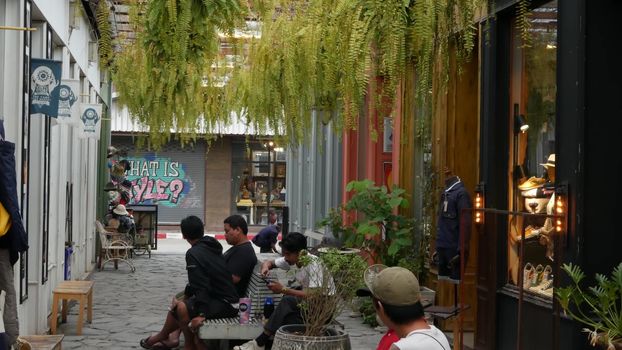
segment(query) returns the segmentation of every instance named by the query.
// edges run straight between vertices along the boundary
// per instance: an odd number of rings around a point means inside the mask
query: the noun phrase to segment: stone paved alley
[[[158,331],[162,325],[171,297],[185,285],[187,278],[185,270],[184,253],[187,246],[185,241],[178,239],[159,240],[159,250],[154,251],[150,260],[146,255],[137,257],[133,261],[136,267],[136,273],[130,273],[126,265],[120,263],[119,270],[114,270],[112,264],[107,264],[104,271],[97,271],[91,275],[95,282],[94,290],[93,323],[84,325],[82,336],[76,336],[77,306],[72,306],[68,318],[68,322],[60,325],[58,332],[65,334],[63,349],[140,349],[139,340],[154,332]],[[348,310],[339,319],[345,326],[351,338],[352,349],[374,349],[383,334],[363,324],[360,317],[350,317]]]

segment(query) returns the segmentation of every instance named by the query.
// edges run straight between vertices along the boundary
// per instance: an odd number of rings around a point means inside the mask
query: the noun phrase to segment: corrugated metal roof
[[[253,125],[247,125],[245,116],[239,116],[234,111],[231,114],[230,124],[220,123],[210,128],[208,133],[205,127],[201,127],[199,131],[200,134],[235,135],[254,135],[271,136],[275,135],[274,131],[270,128],[266,128],[266,131],[259,133]],[[111,132],[115,133],[145,133],[149,131],[149,127],[138,123],[131,116],[126,106],[119,106],[118,102],[113,93],[113,99],[111,109]],[[172,129],[171,134],[177,131]]]

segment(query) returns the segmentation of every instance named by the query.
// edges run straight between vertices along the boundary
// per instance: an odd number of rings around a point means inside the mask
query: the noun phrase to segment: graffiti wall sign
[[[126,178],[132,182],[132,190],[130,203],[135,204],[157,204],[169,207],[190,208],[201,206],[201,201],[194,198],[190,195],[194,187],[194,183],[191,178],[187,175],[183,164],[170,158],[154,157],[147,156],[143,158],[128,158],[131,164],[131,168]]]

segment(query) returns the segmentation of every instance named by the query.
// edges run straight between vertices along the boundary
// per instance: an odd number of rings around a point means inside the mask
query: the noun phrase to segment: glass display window
[[[266,146],[267,142],[251,142],[241,139],[234,142],[232,148],[232,212],[242,215],[250,225],[268,225],[268,210],[274,210],[277,214],[278,222],[282,222],[282,210],[285,205],[286,193],[285,186],[287,171],[285,150],[273,144],[270,149]]]
[[[508,281],[510,285],[519,286],[521,271],[523,275],[523,288],[526,292],[551,300],[553,295],[553,280],[554,250],[553,237],[554,231],[553,218],[545,215],[554,215],[555,191],[555,139],[557,47],[557,1],[551,1],[533,9],[528,16],[527,36],[516,22],[513,26],[510,59],[510,104],[509,117],[510,157],[508,173],[509,191],[509,208],[513,211],[521,212],[527,215],[510,215],[508,227]],[[521,262],[520,255],[521,245],[523,250],[523,257]]]

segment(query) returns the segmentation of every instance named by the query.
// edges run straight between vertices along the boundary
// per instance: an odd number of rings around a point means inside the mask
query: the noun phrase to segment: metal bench
[[[251,299],[251,316],[248,324],[240,324],[238,317],[219,319],[206,320],[203,326],[198,330],[199,338],[207,340],[221,340],[220,347],[228,349],[228,340],[246,340],[256,338],[263,330],[263,306],[266,297],[272,297],[276,308],[281,299],[281,294],[275,294],[269,289],[264,281],[259,275],[261,265],[260,261],[256,266],[250,280],[245,297]]]

